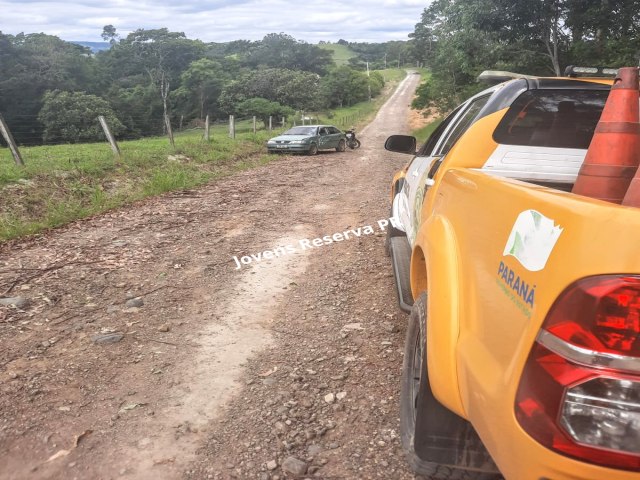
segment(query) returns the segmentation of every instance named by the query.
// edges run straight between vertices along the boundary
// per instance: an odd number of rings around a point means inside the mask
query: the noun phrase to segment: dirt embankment
[[[390,154],[381,148],[388,133],[408,132],[408,108],[419,77],[411,74],[369,127],[359,134],[364,146],[357,151],[322,153],[314,157],[285,157],[266,166],[238,174],[198,190],[160,197],[25,241],[0,245],[0,294],[14,298],[0,305],[0,479],[136,479],[221,478],[411,478],[401,453],[398,436],[398,398],[405,320],[396,307],[389,262],[383,251],[384,234],[377,222],[387,217],[389,178],[409,158]],[[336,233],[348,238],[328,244],[311,240]],[[238,269],[234,256],[249,263]]]

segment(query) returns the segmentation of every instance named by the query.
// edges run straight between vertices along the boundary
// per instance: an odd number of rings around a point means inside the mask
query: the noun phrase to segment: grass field
[[[419,129],[413,131],[411,134],[417,138],[419,143],[424,143],[431,134],[437,127],[442,121],[442,118],[438,118],[440,119],[435,120],[427,125]]]
[[[175,151],[164,136],[121,142],[122,162],[116,162],[108,145],[104,143],[34,147],[21,149],[27,166],[21,167],[13,165],[5,148],[0,150],[0,241],[29,234],[101,212],[150,196],[174,190],[185,190],[207,182],[217,177],[270,161],[270,156],[264,153],[264,143],[270,135],[266,132],[239,135],[235,141],[224,135],[214,135],[210,142],[203,142],[201,130],[177,134]]]
[[[22,167],[16,166],[7,148],[0,148],[0,241],[31,234],[128,204],[147,197],[175,190],[186,190],[226,175],[267,163],[277,157],[266,153],[265,143],[268,138],[278,133],[260,130],[256,133],[239,133],[235,140],[230,139],[225,124],[212,127],[212,139],[205,143],[201,129],[176,133],[176,149],[171,148],[166,136],[119,142],[123,158],[117,163],[107,143],[63,145],[20,148],[26,165]],[[359,128],[371,120],[403,75],[403,71],[383,71],[389,82],[384,94],[370,102],[364,102],[350,107],[317,114],[318,121],[346,128],[355,125]],[[238,123],[238,132],[251,130],[250,122]]]
[[[329,44],[319,44],[318,46],[323,49],[332,51],[333,59],[337,66],[348,65],[349,59],[357,56],[357,54],[351,50],[348,46],[335,43]]]

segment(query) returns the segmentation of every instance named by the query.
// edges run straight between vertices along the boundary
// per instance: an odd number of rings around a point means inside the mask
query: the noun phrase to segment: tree
[[[436,105],[445,111],[482,87],[475,83],[476,76],[485,69],[508,70],[537,75],[561,75],[565,64],[605,65],[615,67],[637,64],[640,47],[640,0],[435,0],[425,10],[411,37],[415,54],[420,55],[431,69],[432,75],[427,84],[419,88],[415,106]]]
[[[377,71],[373,71],[375,72],[371,72],[368,78],[368,82],[371,96],[374,97],[378,96],[382,91],[385,85],[385,80],[382,74]]]
[[[572,63],[586,65],[632,65],[637,64],[640,53],[640,0],[567,0],[568,9],[566,23],[570,32],[571,42],[569,53]]]
[[[108,41],[112,46],[116,43],[119,36],[116,32],[116,28],[112,25],[106,25],[103,27],[103,31],[101,35],[102,39],[106,41]]]
[[[406,41],[388,41],[390,42],[378,43],[354,42],[346,44],[357,56],[349,60],[350,66],[357,69],[365,69],[368,62],[371,69],[381,69],[391,67],[399,67],[407,63],[413,63],[421,60],[414,54],[415,52],[411,43]]]
[[[180,88],[174,93],[177,100],[182,103],[182,108],[190,117],[196,110],[199,119],[203,119],[205,115],[213,111],[223,87],[231,79],[220,63],[214,60],[204,58],[192,62],[187,69],[182,74],[180,78]]]
[[[94,92],[98,84],[95,66],[89,49],[62,40],[53,36],[42,34],[20,34],[13,36],[0,33],[0,68],[3,73],[0,77],[0,109],[8,124],[10,125],[17,142],[25,144],[35,144],[42,140],[43,128],[36,118],[42,106],[43,96],[47,90],[82,90]]]
[[[561,75],[561,59],[566,50],[567,36],[563,26],[566,18],[566,0],[435,0],[424,12],[412,36],[415,48],[423,48],[422,57],[432,69],[432,75],[427,85],[419,89],[416,105],[434,104],[443,110],[447,110],[481,88],[475,81],[478,74],[487,69],[511,70],[534,74]]]
[[[145,76],[158,93],[163,106],[163,114],[169,114],[169,98],[172,87],[176,89],[180,76],[194,60],[201,58],[206,50],[202,42],[187,39],[183,32],[171,32],[165,28],[148,30],[142,29],[134,31],[107,51],[101,53],[98,58],[104,68],[110,72],[113,81],[133,82],[137,85],[141,83],[140,76]]]
[[[272,33],[265,36],[261,42],[250,52],[246,60],[247,64],[254,68],[261,66],[293,70],[303,70],[323,75],[333,63],[331,52],[298,40],[289,35]]]
[[[106,95],[118,118],[126,127],[126,138],[134,138],[162,134],[165,128],[162,118],[163,106],[154,86],[147,82],[131,86],[112,85],[107,91]]]
[[[347,66],[335,67],[327,76],[325,76],[321,81],[322,94],[325,100],[326,105],[330,107],[340,107],[353,105],[355,103],[368,99],[368,93],[369,79],[366,73],[355,70]]]
[[[98,116],[104,116],[109,124],[114,135],[118,135],[124,131],[124,125],[119,121],[108,102],[96,96],[87,94],[83,92],[66,92],[57,90],[48,92],[44,95],[43,106],[38,116],[39,121],[44,125],[44,142],[65,142],[76,143],[103,140],[103,133],[98,121]]]
[[[269,117],[285,117],[292,116],[296,113],[292,108],[284,106],[277,102],[272,102],[263,98],[250,98],[237,105],[236,110],[239,115],[244,116],[255,116],[261,119],[264,123],[265,127],[269,125]]]
[[[248,99],[256,97],[262,98],[300,110],[313,110],[321,107],[323,102],[320,93],[320,76],[313,73],[283,69],[267,68],[246,73],[237,80],[232,82],[225,86],[219,100],[221,107],[228,113],[235,113],[238,105]]]
[[[419,62],[423,64],[432,63],[437,41],[437,35],[435,31],[436,21],[435,15],[435,10],[426,8],[422,14],[421,21],[415,25],[414,32],[410,33],[412,55]]]

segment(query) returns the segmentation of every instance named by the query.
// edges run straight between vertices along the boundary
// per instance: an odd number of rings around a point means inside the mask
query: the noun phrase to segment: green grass
[[[7,148],[0,148],[0,242],[38,232],[129,204],[147,197],[171,191],[191,189],[220,177],[268,163],[278,157],[265,152],[265,141],[280,131],[252,133],[252,122],[237,122],[238,135],[235,140],[229,139],[227,125],[212,126],[210,142],[202,141],[202,130],[190,130],[175,134],[176,149],[172,148],[165,136],[118,142],[123,156],[120,162],[116,162],[107,142],[85,144],[26,147],[20,149],[26,165],[22,167],[16,166]],[[355,125],[359,128],[370,121],[404,75],[402,70],[384,70],[388,83],[384,93],[371,102],[365,102],[346,108],[320,113],[318,120],[344,128]]]
[[[421,128],[417,129],[412,132],[412,135],[416,137],[419,143],[424,143],[431,134],[443,120],[442,118],[439,118]]]
[[[431,74],[430,70],[424,67],[417,68],[415,67],[411,67],[412,70],[419,72],[422,77],[422,82],[428,81],[431,75]]]
[[[405,78],[407,74],[405,68],[396,69],[398,68],[392,68],[384,70],[376,70],[384,76],[385,82],[390,82],[396,84]]]
[[[20,149],[26,165],[20,168],[14,164],[8,149],[0,147],[0,241],[35,233],[136,201],[146,197],[170,191],[190,189],[221,176],[264,163],[276,157],[258,154],[264,151],[264,143],[272,134],[265,131],[238,134],[236,140],[228,138],[226,126],[214,127],[211,142],[202,141],[202,131],[195,130],[176,134],[176,150],[170,146],[166,136],[119,142],[123,160],[116,162],[107,143],[26,147]]]
[[[357,57],[357,54],[350,49],[347,45],[343,45],[335,43],[330,44],[319,44],[318,46],[323,49],[328,50],[332,52],[333,59],[337,66],[349,65],[349,59],[352,58]]]

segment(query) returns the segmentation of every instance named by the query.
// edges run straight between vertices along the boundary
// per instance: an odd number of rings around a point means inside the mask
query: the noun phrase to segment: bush
[[[125,128],[118,119],[107,101],[99,97],[81,92],[69,92],[56,90],[47,92],[44,96],[44,102],[38,118],[44,127],[43,141],[48,142],[61,142],[78,143],[104,140],[104,134],[98,120],[98,116],[104,116],[108,123],[114,135],[118,135],[124,132]]]
[[[256,97],[248,99],[240,103],[237,107],[238,113],[242,116],[255,116],[261,119],[267,127],[269,121],[269,117],[288,117],[294,115],[294,110],[288,107],[284,106],[277,102],[273,102],[263,98]]]

